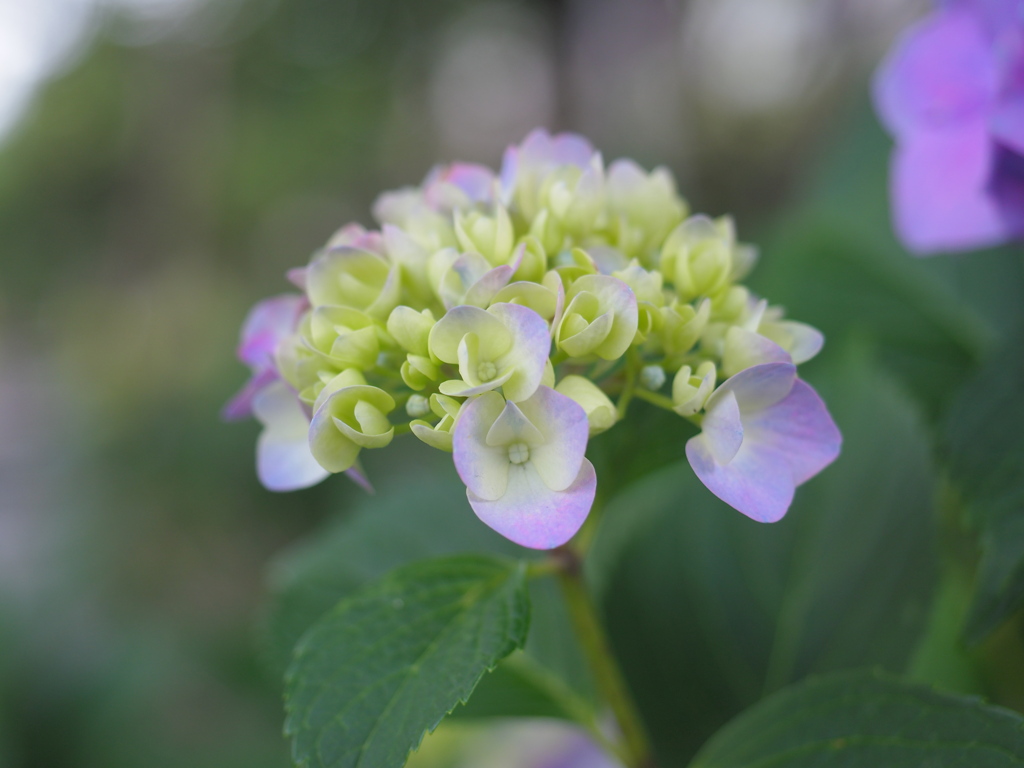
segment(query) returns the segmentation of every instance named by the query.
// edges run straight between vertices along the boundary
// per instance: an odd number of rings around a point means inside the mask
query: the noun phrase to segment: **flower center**
[[[487,382],[495,378],[497,373],[497,369],[494,363],[489,361],[479,363],[477,374],[480,381]]]
[[[530,452],[528,445],[522,442],[517,442],[509,445],[508,450],[509,460],[514,464],[522,464],[529,460]]]

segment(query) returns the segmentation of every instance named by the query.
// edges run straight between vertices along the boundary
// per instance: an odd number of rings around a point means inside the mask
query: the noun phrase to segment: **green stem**
[[[582,573],[582,562],[575,551],[566,546],[556,550],[555,555],[561,565],[558,575],[573,626],[594,680],[601,695],[612,709],[622,735],[621,757],[629,768],[655,768],[654,758],[641,720],[622,673],[611,651],[610,644],[598,617],[596,608],[587,590]]]
[[[618,419],[621,420],[625,417],[629,403],[636,391],[637,366],[633,364],[635,356],[635,350],[631,348],[629,351],[625,372],[625,383],[616,405]]]
[[[674,403],[671,398],[639,387],[635,392],[635,396],[664,409],[674,412]]]

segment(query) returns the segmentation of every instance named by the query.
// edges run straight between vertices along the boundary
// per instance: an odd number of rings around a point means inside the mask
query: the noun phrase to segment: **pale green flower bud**
[[[652,364],[645,366],[641,369],[639,379],[642,386],[651,391],[658,391],[665,383],[667,378],[664,370],[661,366]]]
[[[423,442],[431,446],[452,453],[452,432],[462,407],[462,403],[454,398],[435,393],[429,399],[430,409],[440,420],[434,425],[424,420],[417,420],[410,422],[412,433]]]
[[[711,301],[705,298],[695,309],[694,305],[681,303],[677,301],[666,307],[660,309],[662,323],[659,336],[667,357],[677,359],[689,352],[701,337],[705,330],[711,313]]]
[[[407,188],[382,194],[373,205],[373,213],[376,219],[383,224],[389,224],[400,228],[415,242],[429,253],[448,247],[454,247],[457,243],[454,231],[448,217],[431,208],[426,202],[422,191],[417,188]]]
[[[749,319],[753,304],[749,290],[742,286],[732,286],[711,299],[712,307],[711,315],[714,320],[735,324],[745,324]]]
[[[561,280],[552,271],[553,280],[545,280],[545,285],[535,282],[519,281],[511,283],[497,292],[491,300],[492,304],[505,302],[529,307],[547,321],[551,323],[559,308],[559,295],[557,291],[561,286]]]
[[[695,376],[691,371],[691,367],[687,365],[680,368],[673,380],[672,398],[675,405],[674,410],[682,416],[692,416],[701,410],[714,389],[716,381],[716,369],[714,363],[707,361],[698,366]]]
[[[594,355],[612,361],[621,356],[635,340],[638,326],[638,311],[636,298],[629,286],[617,278],[604,275],[584,275],[573,282],[566,295],[567,304],[554,336],[559,347],[573,358]]]
[[[354,466],[361,448],[381,448],[391,442],[395,431],[386,417],[395,407],[394,400],[384,390],[367,385],[359,371],[345,371],[325,386],[314,405],[314,415],[310,426],[309,441],[310,450],[318,463],[330,472],[342,472]]]
[[[637,343],[642,343],[652,334],[660,330],[663,324],[662,316],[659,310],[665,303],[662,274],[658,271],[647,271],[635,259],[625,268],[611,274],[630,286],[638,300],[638,322]]]
[[[400,373],[403,382],[413,390],[420,390],[441,378],[441,372],[438,364],[426,356],[409,354],[401,366]]]
[[[430,331],[436,322],[433,315],[429,309],[425,309],[419,312],[407,306],[401,305],[393,310],[387,320],[387,331],[405,351],[412,354],[422,356],[429,356],[428,347],[428,339]]]
[[[822,348],[824,341],[823,333],[808,324],[783,319],[783,313],[781,307],[768,307],[757,327],[757,332],[774,342],[791,355],[794,364],[800,364],[813,358]]]
[[[418,419],[428,414],[431,411],[429,399],[419,394],[412,394],[407,401],[405,408],[408,415],[413,418]]]
[[[376,253],[348,247],[342,247],[326,251],[314,258],[306,273],[306,288],[311,304],[315,307],[326,305],[348,307],[362,311],[375,318],[383,320],[398,303],[401,289],[401,280],[398,268]]]
[[[733,267],[730,277],[731,282],[739,281],[749,274],[758,259],[758,249],[754,245],[736,242],[735,225],[731,216],[726,215],[715,220],[715,224],[721,234],[731,245]]]
[[[632,160],[618,160],[611,165],[608,172],[607,188],[610,217],[609,224],[615,244],[629,256],[647,259],[664,241],[673,228],[683,221],[688,211],[685,201],[679,197],[671,172],[661,166],[648,174]]]
[[[520,241],[517,247],[522,249],[520,265],[511,278],[515,281],[527,281],[539,283],[548,269],[547,252],[539,239],[530,235],[525,235]]]
[[[556,391],[572,399],[583,408],[587,415],[589,426],[589,434],[593,436],[608,429],[616,423],[618,416],[615,406],[605,393],[590,380],[578,375],[570,375],[562,379],[555,388]]]
[[[542,209],[530,222],[529,237],[535,239],[547,253],[552,254],[561,252],[568,241],[568,238],[561,225],[553,215],[546,209]]]
[[[499,205],[492,216],[473,210],[465,212],[456,209],[454,221],[456,238],[463,251],[478,253],[484,257],[492,267],[508,263],[513,251],[515,240],[512,222],[505,208]]]
[[[580,277],[588,275],[595,275],[599,272],[594,261],[586,251],[580,248],[574,248],[568,251],[561,251],[554,259],[554,270],[561,278],[564,284],[568,285]]]
[[[539,194],[540,207],[548,210],[564,232],[576,238],[584,237],[603,223],[606,199],[604,166],[600,153],[595,153],[586,167],[571,165],[561,166],[546,178]]]
[[[686,220],[673,231],[663,246],[660,265],[662,273],[672,282],[680,298],[684,301],[690,301],[697,297],[715,295],[727,286],[732,272],[732,243],[725,237],[713,221],[706,216],[698,215]]]
[[[340,306],[318,306],[313,309],[300,326],[300,334],[309,348],[321,355],[325,363],[337,370],[348,368],[367,370],[375,365],[380,349],[380,329],[376,322],[366,314],[352,308]]]

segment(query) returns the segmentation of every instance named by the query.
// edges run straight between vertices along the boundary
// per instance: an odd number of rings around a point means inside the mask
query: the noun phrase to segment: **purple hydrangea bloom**
[[[904,244],[917,255],[990,246],[1024,236],[1024,0],[950,0],[904,33],[876,75],[874,94],[878,114],[897,142],[891,169],[891,194],[896,232]]]

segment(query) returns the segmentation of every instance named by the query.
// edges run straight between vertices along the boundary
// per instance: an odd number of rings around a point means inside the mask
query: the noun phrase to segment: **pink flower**
[[[826,407],[813,388],[796,377],[796,367],[788,363],[765,363],[748,368],[725,381],[707,400],[701,434],[690,439],[686,446],[686,454],[692,468],[702,482],[718,497],[752,519],[762,522],[776,522],[784,516],[792,501],[795,489],[829,465],[839,454],[842,438]]]

